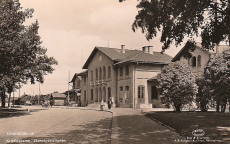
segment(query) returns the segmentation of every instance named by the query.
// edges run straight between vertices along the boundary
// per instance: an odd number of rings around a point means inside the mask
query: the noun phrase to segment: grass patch
[[[11,117],[20,116],[28,114],[29,113],[25,110],[12,109],[4,108],[0,108],[0,118],[7,118]]]
[[[226,113],[206,112],[183,112],[179,113],[173,112],[153,112],[151,113],[147,113],[146,116],[154,119],[161,122],[166,125],[174,129],[176,132],[185,137],[193,137],[195,136],[191,133],[195,130],[200,129],[204,130],[205,134],[204,137],[208,137],[213,140],[216,139],[216,140],[220,140],[224,142],[230,142],[230,113]]]

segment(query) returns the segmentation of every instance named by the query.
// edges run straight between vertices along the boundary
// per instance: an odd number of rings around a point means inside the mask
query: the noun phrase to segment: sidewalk
[[[180,135],[176,133],[156,122],[145,116],[144,112],[157,111],[172,111],[172,109],[152,108],[154,109],[143,109],[121,108],[111,108],[110,110],[105,107],[104,112],[107,112],[112,113],[112,126],[111,139],[108,140],[108,143],[115,144],[125,144],[129,143],[134,144],[170,144],[175,143],[179,143],[174,141],[176,140],[185,139],[180,136]],[[62,107],[55,106],[52,108],[65,109],[75,109],[95,111],[100,111],[100,107]],[[39,107],[35,107],[35,109],[40,109],[42,108],[38,106]],[[23,107],[23,109],[28,108],[28,109],[31,107],[27,106],[29,107]],[[47,108],[43,108],[41,109],[46,109]]]

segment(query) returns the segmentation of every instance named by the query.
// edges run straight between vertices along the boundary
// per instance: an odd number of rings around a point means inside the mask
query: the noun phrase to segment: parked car
[[[26,101],[25,104],[25,106],[31,106],[33,104],[29,101]]]

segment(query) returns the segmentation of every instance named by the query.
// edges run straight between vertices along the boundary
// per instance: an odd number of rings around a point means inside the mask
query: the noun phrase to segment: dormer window
[[[197,65],[200,66],[201,66],[201,55],[198,55]]]

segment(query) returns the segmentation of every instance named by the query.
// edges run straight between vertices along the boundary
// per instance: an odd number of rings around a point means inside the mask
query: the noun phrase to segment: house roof
[[[188,50],[188,48],[187,47],[183,47],[176,55],[172,60],[172,62],[174,62],[180,59],[180,58],[184,53],[184,52]],[[205,52],[209,53],[209,52],[203,49],[202,50],[202,46],[201,43],[196,43],[196,48],[197,48]]]
[[[52,95],[54,98],[58,98],[56,97],[61,98],[66,98],[66,95],[65,94],[57,93],[52,93]]]
[[[132,62],[149,63],[167,63],[171,62],[172,57],[164,53],[162,54],[159,52],[153,52],[153,56],[152,54],[149,54],[139,50],[133,50],[125,49],[125,53],[123,53],[122,54],[121,49],[114,48],[96,47],[95,47],[93,51],[90,55],[83,67],[83,69],[87,69],[89,64],[97,52],[99,51],[106,55],[109,58],[116,63],[119,62],[121,62],[117,64],[119,64],[125,62]]]
[[[180,59],[180,58],[183,54],[188,48],[184,47],[183,47],[172,60],[172,62],[174,62]],[[202,49],[202,47],[201,43],[197,42],[196,44],[196,48],[197,48],[209,54],[212,53],[216,53],[216,49],[207,51],[207,50]],[[226,50],[230,49],[230,47],[226,45],[218,45],[218,49],[219,53],[221,53]]]
[[[74,82],[77,77],[81,80],[81,78],[78,73],[75,73],[71,81],[69,82]]]

